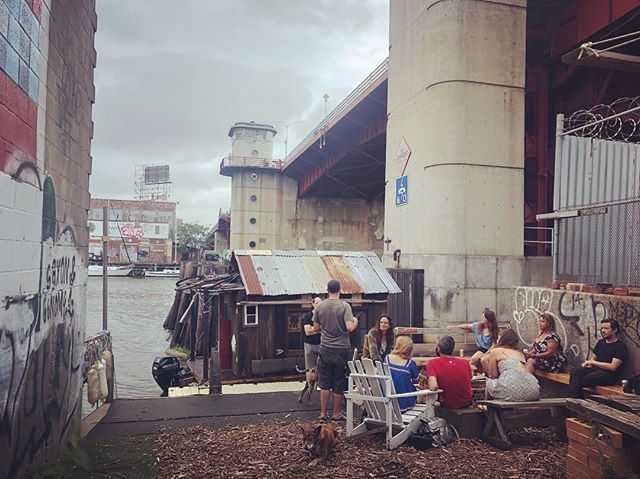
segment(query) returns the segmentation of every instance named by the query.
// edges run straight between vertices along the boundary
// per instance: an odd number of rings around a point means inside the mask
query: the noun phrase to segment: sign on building
[[[395,160],[400,163],[406,164],[408,161],[411,154],[411,150],[409,146],[404,137],[403,136],[396,152]]]
[[[408,179],[407,174],[396,179],[395,196],[395,205],[398,206],[406,205],[408,202]]]

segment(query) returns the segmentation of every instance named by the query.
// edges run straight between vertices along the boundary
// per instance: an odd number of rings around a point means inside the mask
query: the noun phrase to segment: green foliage
[[[203,246],[211,226],[202,225],[197,222],[191,223],[186,222],[178,227],[177,232],[178,251],[182,253],[186,253],[193,249],[197,249]]]

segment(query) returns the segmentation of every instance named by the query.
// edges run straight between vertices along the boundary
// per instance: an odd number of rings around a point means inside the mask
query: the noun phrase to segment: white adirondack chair
[[[436,391],[424,390],[400,394],[396,394],[388,365],[378,362],[374,365],[373,361],[369,359],[348,362],[351,373],[349,377],[349,390],[344,394],[347,401],[347,437],[386,431],[386,449],[395,449],[408,439],[412,433],[416,432],[420,425],[420,419],[428,420],[434,418],[434,403],[441,390]],[[398,397],[426,396],[426,404],[417,404],[410,410],[402,414],[398,404]],[[354,410],[354,401],[363,401],[363,406],[367,412],[367,417],[357,426],[353,428]]]

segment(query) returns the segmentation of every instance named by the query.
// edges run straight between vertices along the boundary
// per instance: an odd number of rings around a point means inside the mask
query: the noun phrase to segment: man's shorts
[[[318,383],[321,390],[333,390],[334,393],[341,394],[346,391],[348,386],[347,379],[347,363],[350,359],[351,353],[351,348],[328,348],[321,345],[319,364],[320,366]]]

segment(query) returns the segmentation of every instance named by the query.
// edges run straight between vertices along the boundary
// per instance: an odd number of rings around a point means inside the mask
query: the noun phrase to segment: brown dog
[[[326,459],[329,453],[334,449],[337,442],[337,432],[333,424],[323,424],[319,425],[311,424],[301,428],[303,433],[303,442],[305,450],[314,458],[309,466],[315,466],[322,460]]]
[[[299,397],[298,402],[301,403],[304,395],[308,390],[308,403],[311,403],[311,394],[316,388],[318,377],[318,370],[317,365],[308,370],[299,370],[296,365],[296,370],[300,373],[304,372],[306,377],[306,381],[303,389]]]

